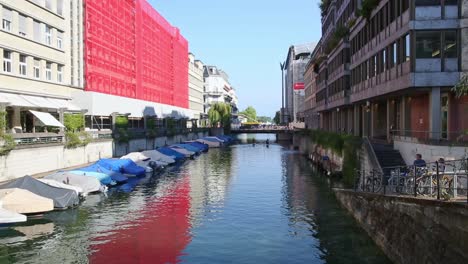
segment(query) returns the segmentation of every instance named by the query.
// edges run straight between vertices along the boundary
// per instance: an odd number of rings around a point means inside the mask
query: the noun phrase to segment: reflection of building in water
[[[190,182],[191,186],[190,190],[191,204],[191,212],[192,226],[197,225],[207,207],[217,207],[224,202],[228,186],[229,186],[232,173],[233,164],[237,161],[233,160],[233,156],[231,151],[222,151],[214,149],[211,149],[208,153],[198,158],[198,160],[189,164],[187,169],[190,174]]]
[[[311,170],[306,160],[301,157],[296,153],[285,151],[282,156],[282,160],[284,171],[284,180],[285,184],[283,194],[287,196],[282,199],[287,203],[286,207],[290,210],[292,217],[297,216],[304,216],[304,213],[312,213],[318,209],[317,192],[318,191],[315,185],[309,182],[311,176],[308,172],[312,171]],[[294,222],[300,221],[305,219],[294,219]]]
[[[90,262],[101,263],[115,263],[116,259],[120,263],[176,263],[182,252],[189,243],[191,238],[189,234],[190,182],[188,177],[183,177],[178,179],[166,194],[165,196],[154,199],[147,203],[138,214],[138,219],[124,223],[126,227],[116,231],[105,237],[95,239],[92,249],[94,253],[90,257]]]

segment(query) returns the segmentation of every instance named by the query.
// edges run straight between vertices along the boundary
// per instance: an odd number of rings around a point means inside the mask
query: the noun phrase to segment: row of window
[[[351,85],[355,85],[361,82],[369,79],[387,70],[392,68],[397,65],[405,62],[410,60],[410,36],[408,33],[407,35],[399,39],[376,54],[356,67],[351,71]]]
[[[330,96],[334,95],[338,93],[347,89],[349,89],[350,85],[350,79],[348,75],[344,76],[343,76],[327,86],[328,91],[329,95]]]
[[[26,16],[22,14],[18,14],[18,32],[12,32],[13,28],[12,24],[14,12],[10,9],[3,7],[2,10],[2,29],[9,32],[16,33],[23,37],[31,38],[35,41],[45,44],[49,46],[53,46],[59,49],[63,49],[63,32],[48,25],[40,22],[36,20],[33,20],[33,29],[32,36],[28,36],[29,33],[27,29],[28,20]],[[54,43],[52,34],[55,29],[55,33],[56,31],[55,43]]]
[[[416,0],[415,2],[415,6],[437,6],[442,4],[442,1],[440,0]],[[458,0],[445,0],[443,1],[446,6],[449,5],[458,5]]]
[[[32,77],[39,80],[43,79],[47,81],[52,81],[52,62],[46,62],[46,64],[43,77],[41,74],[42,69],[41,64],[41,59],[33,58],[33,69],[31,73],[28,73],[28,64],[27,55],[19,54],[18,68],[16,69],[13,68],[13,52],[8,50],[3,50],[3,72],[10,74],[17,74],[21,76],[28,77]],[[62,83],[63,81],[64,65],[57,65],[56,79],[55,82]]]
[[[351,62],[350,61],[350,57],[349,50],[350,49],[346,48],[342,50],[341,50],[339,54],[331,61],[328,64],[328,71],[330,74],[347,63]]]
[[[31,0],[38,5],[46,8],[53,12],[55,12],[60,15],[63,15],[63,0]],[[55,3],[56,10],[53,9],[54,5]]]
[[[382,31],[386,28],[398,17],[402,15],[405,11],[409,9],[409,0],[389,0],[387,4],[383,7],[380,10],[376,15],[372,17],[364,27],[351,41],[351,54],[353,55],[362,48],[374,38]]]

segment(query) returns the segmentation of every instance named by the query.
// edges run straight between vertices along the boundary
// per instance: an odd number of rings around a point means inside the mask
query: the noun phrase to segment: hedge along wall
[[[309,139],[312,143],[317,145],[324,149],[331,151],[343,159],[342,173],[343,175],[343,183],[348,187],[352,187],[354,183],[355,173],[355,169],[359,169],[359,153],[361,148],[362,142],[361,138],[355,136],[318,130],[303,130],[299,134]],[[311,151],[309,147],[308,151]]]

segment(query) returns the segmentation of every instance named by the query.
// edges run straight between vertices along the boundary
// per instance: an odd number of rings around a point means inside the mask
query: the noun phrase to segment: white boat
[[[81,187],[72,186],[55,180],[49,179],[40,179],[38,180],[48,185],[56,188],[60,188],[70,190],[75,191],[77,195],[84,195],[83,190]]]
[[[12,211],[16,213],[27,214],[35,214],[47,212],[54,210],[54,203],[52,199],[46,198],[35,194],[27,190],[16,188],[12,188],[10,189],[0,189],[0,203],[3,203],[3,208]]]
[[[27,217],[26,216],[9,210],[2,208],[2,205],[0,201],[0,225],[10,224],[22,222],[26,222],[27,221]]]
[[[204,139],[211,140],[222,143],[226,142],[225,141],[217,137],[209,136],[208,137],[204,137]]]
[[[99,192],[106,192],[108,188],[104,185],[102,185],[98,179],[90,176],[80,175],[68,172],[58,172],[44,177],[44,179],[48,179],[53,180],[67,184],[73,186],[81,188],[84,196],[90,193]]]
[[[207,145],[211,148],[218,148],[222,146],[222,142],[216,141],[211,141],[203,139],[197,139],[196,141]]]
[[[166,165],[175,163],[175,159],[174,158],[163,154],[156,150],[147,150],[149,151],[144,151],[141,153],[145,156],[150,157],[152,161],[155,161],[159,163],[159,164],[163,164],[165,163]]]
[[[129,159],[136,163],[139,166],[145,168],[146,172],[148,173],[152,173],[154,169],[153,167],[160,167],[160,165],[155,162],[152,162],[150,157],[145,156],[143,153],[139,152],[133,152],[121,157],[120,159]]]

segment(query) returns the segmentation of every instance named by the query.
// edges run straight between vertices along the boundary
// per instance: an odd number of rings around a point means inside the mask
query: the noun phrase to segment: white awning
[[[71,103],[71,100],[55,98],[40,96],[27,95],[10,93],[6,93],[0,92],[0,103],[6,103],[11,106],[15,106],[35,108],[59,109],[61,108],[65,109],[69,111],[81,111],[80,108]]]
[[[43,125],[47,126],[58,127],[64,127],[64,125],[62,124],[50,114],[48,113],[29,110],[33,115],[41,121]]]
[[[4,93],[0,93],[0,102],[5,103],[12,106],[31,107],[35,107],[35,105],[34,105],[23,98],[19,95],[15,94]]]

